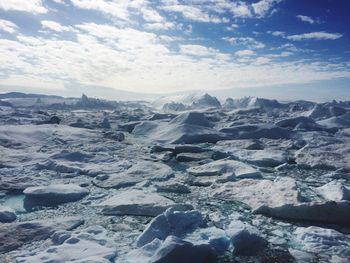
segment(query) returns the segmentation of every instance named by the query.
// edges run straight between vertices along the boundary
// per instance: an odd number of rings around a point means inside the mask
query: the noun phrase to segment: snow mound
[[[326,105],[316,104],[313,109],[305,113],[305,116],[318,120],[325,119],[336,116],[338,116],[342,115],[346,113],[346,110],[343,108],[335,106],[330,106]]]
[[[225,103],[224,103],[223,107],[228,109],[245,108],[252,108],[256,107],[263,108],[281,108],[283,105],[278,102],[277,100],[273,100],[261,98],[253,97],[242,97],[244,98],[234,99],[230,98],[226,99]]]
[[[318,124],[328,128],[334,128],[341,129],[350,127],[350,114],[349,112],[343,115],[337,116],[322,120],[317,122]]]
[[[171,96],[163,97],[156,100],[151,104],[158,109],[162,109],[166,111],[180,111],[188,109],[210,108],[214,107],[216,108],[220,108],[221,104],[217,98],[210,95],[206,93],[205,94],[201,93],[196,93],[192,94],[186,95]]]
[[[207,119],[203,113],[195,112],[188,112],[181,114],[169,122],[170,125],[193,125],[211,128],[213,126]]]
[[[159,143],[178,144],[187,144],[208,142],[209,143],[214,143],[220,140],[228,139],[227,135],[212,128],[212,124],[208,121],[203,113],[193,112],[187,112],[180,115],[168,123],[160,122],[143,122],[135,127],[132,133],[135,135],[145,136],[150,139]]]
[[[279,121],[274,125],[284,128],[291,128],[297,130],[320,130],[324,129],[311,118],[303,116],[298,116],[300,117],[289,118]]]
[[[209,95],[207,93],[203,95],[198,97],[193,101],[191,106],[195,108],[203,108],[212,107],[216,107],[220,108],[221,106],[221,104],[217,98]]]

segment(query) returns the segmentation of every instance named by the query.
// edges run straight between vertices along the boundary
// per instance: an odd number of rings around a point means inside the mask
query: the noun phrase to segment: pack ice
[[[58,263],[157,262],[208,263],[217,262],[349,262],[350,231],[350,101],[336,101],[321,103],[302,101],[280,102],[276,100],[252,97],[219,99],[209,94],[201,93],[162,97],[153,101],[112,101],[89,97],[69,98],[36,94],[5,93],[0,95],[0,262],[53,262]]]

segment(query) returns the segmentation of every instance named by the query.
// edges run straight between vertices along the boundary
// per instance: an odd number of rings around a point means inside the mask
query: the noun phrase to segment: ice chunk
[[[174,236],[170,236],[163,242],[157,239],[141,248],[130,252],[127,256],[126,262],[135,263],[139,263],[142,257],[142,262],[149,263],[159,262],[168,263],[208,263],[215,262],[217,257],[213,249],[208,245],[194,245],[191,243]]]
[[[61,243],[55,243],[44,251],[36,253],[33,255],[22,257],[18,257],[17,260],[20,263],[54,262],[105,262],[105,259],[108,263],[115,258],[117,253],[116,254],[115,244],[113,240],[107,237],[107,232],[102,226],[91,226],[86,229],[71,233],[70,236]]]
[[[204,224],[203,218],[200,212],[196,211],[177,211],[171,207],[163,213],[159,215],[151,221],[141,235],[137,239],[137,245],[142,246],[156,239],[164,240],[167,236],[171,235],[180,236],[187,232],[191,232],[194,228]]]
[[[170,207],[173,207],[179,210],[187,210],[192,209],[192,205],[182,204],[178,204],[167,198],[155,193],[149,193],[139,190],[131,190],[121,193],[117,194],[95,206],[102,208],[102,213],[106,215],[135,215],[152,216],[156,216],[160,214]]]
[[[235,255],[250,256],[254,255],[258,253],[267,246],[268,242],[263,238],[258,229],[252,226],[242,223],[238,221],[233,221],[226,232],[231,236],[231,240],[233,248],[233,254]]]
[[[168,123],[162,122],[154,123],[156,122],[143,122],[135,127],[132,134],[146,136],[153,140],[161,143],[182,144],[188,144],[206,142],[210,142],[210,143],[229,138],[226,134],[219,132],[212,128],[213,125],[207,120],[203,113],[195,112],[188,112],[181,114],[172,120]]]
[[[318,131],[326,129],[325,128],[318,124],[311,118],[303,116],[298,116],[300,117],[288,118],[277,122],[276,125],[277,126],[285,128],[290,128],[298,130],[314,130]]]
[[[220,185],[214,186],[211,194],[213,197],[228,200],[237,200],[247,204],[254,210],[266,205],[270,207],[279,207],[288,204],[295,204],[299,203],[299,190],[298,192],[296,181],[291,178],[285,177],[283,178],[279,178],[275,181],[265,180],[243,179],[236,182],[230,182]]]
[[[14,210],[8,207],[0,205],[0,223],[6,223],[14,221],[17,217]]]
[[[350,188],[349,188],[345,186],[341,183],[336,181],[332,181],[320,187],[316,188],[316,191],[322,195],[322,196],[328,200],[337,201],[347,200],[350,201]]]
[[[167,165],[160,163],[149,161],[141,161],[134,165],[126,171],[120,173],[114,174],[109,175],[107,179],[102,181],[95,179],[94,182],[98,186],[106,188],[119,188],[123,187],[132,186],[145,180],[159,181],[163,181],[167,180],[172,177],[174,173],[172,169]]]
[[[56,205],[68,202],[71,202],[79,200],[89,193],[89,190],[78,185],[72,184],[51,184],[53,185],[44,186],[30,187],[26,188],[23,192],[25,195],[24,203],[25,207],[29,209],[34,206],[49,206]]]
[[[206,228],[199,228],[184,237],[184,240],[191,242],[192,244],[199,245],[208,245],[218,254],[222,254],[229,250],[231,246],[231,240],[229,235],[223,230],[216,227],[210,227]]]
[[[268,125],[264,124],[262,125],[237,125],[230,127],[223,128],[219,131],[229,134],[232,139],[258,139],[262,138],[277,139],[288,139],[293,137],[295,133],[287,129],[281,128],[277,126],[273,125]]]
[[[346,226],[350,225],[350,201],[341,201],[337,202],[333,201],[327,201],[325,202],[311,202],[295,204],[287,204],[277,207],[262,206],[254,211],[254,212],[269,216],[299,221],[309,221],[329,224],[333,224]]]
[[[260,178],[261,174],[254,168],[244,163],[238,161],[232,160],[218,160],[202,165],[198,166],[194,166],[187,169],[187,172],[196,176],[223,176],[228,178],[226,179],[245,178]]]
[[[300,249],[317,254],[325,256],[326,255],[331,256],[335,255],[344,259],[350,259],[350,239],[349,235],[346,235],[334,230],[313,226],[310,227],[298,227],[294,232],[294,240],[293,240]],[[347,261],[334,261],[337,262],[349,262]]]
[[[61,230],[70,230],[80,225],[84,222],[81,218],[77,217],[65,217],[59,218],[52,219],[38,220],[21,222],[17,222],[6,224],[0,224],[0,244],[2,244],[0,247],[0,253],[5,253],[14,250],[23,245],[37,241],[46,239],[50,236],[56,231]]]

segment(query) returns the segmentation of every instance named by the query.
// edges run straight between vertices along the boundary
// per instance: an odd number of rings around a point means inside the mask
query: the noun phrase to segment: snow
[[[238,161],[232,160],[218,160],[202,165],[198,166],[194,166],[187,169],[187,172],[193,175],[198,176],[220,176],[225,177],[229,180],[239,179],[244,178],[261,178],[261,174],[254,168],[244,163]]]
[[[17,262],[22,263],[52,262],[109,262],[115,258],[117,254],[114,241],[107,237],[107,232],[102,226],[92,226],[86,229],[73,232],[65,231],[56,232],[52,237],[53,245],[46,249],[46,250],[33,255],[17,258]]]
[[[149,193],[139,190],[130,190],[117,194],[100,203],[95,206],[101,208],[101,212],[106,215],[135,215],[152,216],[156,216],[160,214],[170,207],[173,207],[179,210],[187,210],[192,209],[192,205],[182,204],[178,204],[167,198],[155,193]]]

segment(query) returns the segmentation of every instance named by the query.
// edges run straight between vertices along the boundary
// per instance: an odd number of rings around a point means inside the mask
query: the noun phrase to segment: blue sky
[[[350,0],[261,0],[247,1],[225,0],[41,0],[0,0],[0,92],[13,90],[73,95],[95,86],[97,95],[99,88],[156,93],[201,90],[211,91],[235,88],[252,89],[273,87],[298,86],[307,88],[327,85],[336,89],[341,82],[341,89],[350,85]]]

